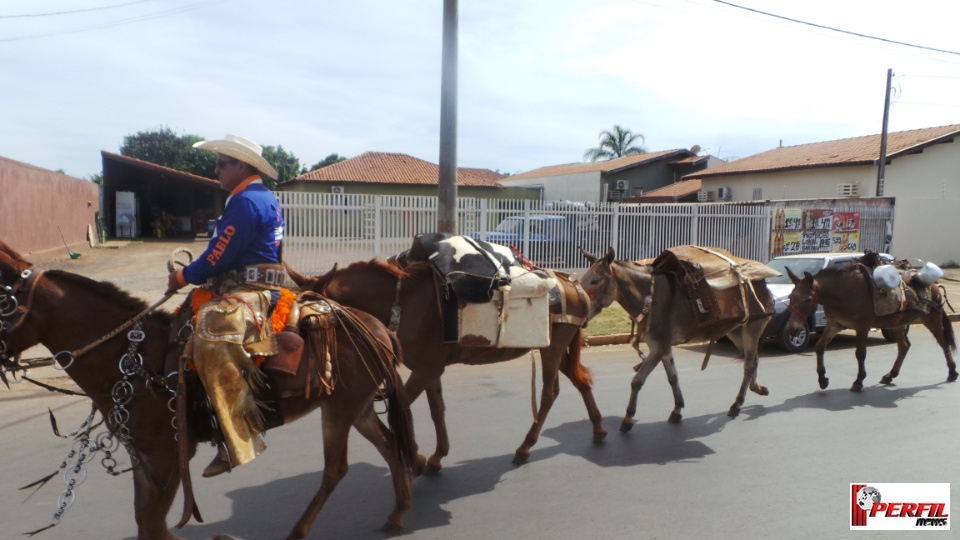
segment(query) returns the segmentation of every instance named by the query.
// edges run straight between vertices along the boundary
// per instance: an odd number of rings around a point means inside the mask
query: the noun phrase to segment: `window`
[[[753,191],[753,195],[752,200],[757,201],[757,200],[761,200],[763,199],[762,192],[762,188],[754,188]]]

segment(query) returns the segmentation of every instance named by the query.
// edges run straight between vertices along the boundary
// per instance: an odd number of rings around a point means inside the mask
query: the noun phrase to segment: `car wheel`
[[[897,341],[896,337],[894,333],[891,329],[881,329],[881,333],[884,338],[889,342],[895,342]],[[910,325],[907,325],[905,329],[905,333],[908,334],[910,329]]]
[[[785,351],[789,353],[798,353],[805,350],[810,340],[810,332],[808,324],[805,321],[801,329],[795,334],[791,336],[785,324],[781,329],[777,337],[779,346]]]

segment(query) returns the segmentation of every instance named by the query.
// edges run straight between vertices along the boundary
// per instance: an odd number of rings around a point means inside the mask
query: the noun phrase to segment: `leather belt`
[[[241,276],[246,285],[258,286],[269,289],[280,289],[284,285],[286,278],[285,268],[281,265],[275,264],[257,264],[244,267]]]

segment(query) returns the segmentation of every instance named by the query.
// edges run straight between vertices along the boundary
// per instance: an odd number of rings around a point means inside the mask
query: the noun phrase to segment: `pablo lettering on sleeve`
[[[211,266],[215,266],[224,252],[236,231],[234,227],[231,225],[226,227],[222,234],[218,237],[218,241],[211,252],[206,259],[210,264]]]

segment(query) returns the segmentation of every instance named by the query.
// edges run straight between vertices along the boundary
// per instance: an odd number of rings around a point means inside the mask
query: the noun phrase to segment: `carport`
[[[216,218],[222,212],[225,195],[217,180],[198,176],[122,155],[101,151],[103,169],[102,214],[108,237],[148,237],[155,234],[155,228],[151,225],[165,213],[169,216],[168,222],[172,223],[170,234],[180,236],[207,234],[207,221]],[[133,192],[134,226],[130,227],[125,216],[118,227],[117,204],[117,192]]]

